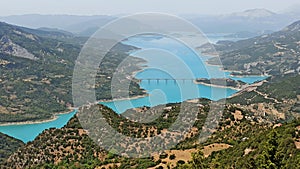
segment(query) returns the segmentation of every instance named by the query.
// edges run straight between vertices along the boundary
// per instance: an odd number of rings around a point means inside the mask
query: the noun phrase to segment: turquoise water
[[[177,82],[184,86],[185,93],[189,93],[190,94],[181,96],[179,85],[169,81],[169,82],[162,81],[158,83],[156,81],[152,81],[149,83],[145,81],[141,83],[141,87],[147,90],[150,96],[131,100],[124,100],[112,102],[100,102],[103,104],[111,108],[118,113],[122,113],[126,110],[130,108],[147,106],[151,107],[162,104],[171,103],[175,103],[190,99],[198,98],[202,97],[203,98],[209,98],[213,100],[218,100],[229,96],[237,92],[232,89],[218,88],[214,88],[214,91],[218,94],[211,93],[212,87],[208,86],[200,85],[196,85],[191,81],[181,82]],[[193,89],[197,86],[197,90]]]
[[[126,110],[132,108],[146,106],[152,107],[161,104],[182,102],[189,99],[200,98],[207,98],[213,100],[217,100],[226,98],[237,92],[235,89],[211,87],[207,86],[194,84],[192,80],[184,80],[186,81],[179,80],[175,81],[171,80],[154,80],[157,79],[180,79],[184,78],[188,79],[205,78],[222,78],[229,77],[237,80],[241,80],[247,83],[252,83],[258,80],[264,79],[266,77],[256,76],[251,76],[243,78],[239,77],[231,77],[229,72],[222,71],[218,66],[207,65],[206,61],[211,57],[203,56],[199,58],[197,54],[186,46],[175,40],[168,38],[159,38],[152,35],[148,35],[140,37],[133,37],[123,43],[141,48],[141,50],[135,51],[131,55],[145,60],[148,62],[143,66],[147,67],[141,72],[137,73],[135,77],[138,79],[146,79],[141,81],[140,86],[144,89],[148,91],[149,96],[147,97],[131,100],[126,100],[111,102],[100,102],[103,104],[111,108],[118,113],[122,113]],[[154,79],[152,80],[146,80],[148,79]]]
[[[77,110],[74,111],[67,114],[61,114],[56,116],[58,117],[56,120],[48,122],[33,124],[12,125],[6,126],[0,126],[0,132],[8,135],[23,141],[25,143],[26,143],[33,140],[41,133],[46,129],[53,128],[61,128],[75,115],[76,111]]]
[[[225,72],[216,66],[209,66],[204,63],[209,58],[204,56],[200,58],[191,50],[185,46],[173,40],[165,38],[160,38],[148,36],[132,38],[130,40],[125,42],[126,43],[144,49],[150,49],[152,50],[140,50],[131,54],[135,56],[147,60],[147,64],[148,68],[143,71],[136,74],[136,78],[142,79],[149,78],[173,78],[177,79],[184,78],[189,78],[193,79],[202,77],[206,78],[217,77],[229,77],[230,72]],[[155,106],[160,104],[180,102],[189,99],[204,97],[214,100],[225,98],[237,92],[236,90],[221,88],[217,88],[201,85],[196,85],[191,80],[179,81],[149,81],[145,80],[140,83],[140,86],[148,91],[149,95],[150,96],[136,99],[101,103],[110,107],[118,113],[122,113],[129,108],[147,106]],[[34,140],[43,130],[51,128],[61,128],[73,117],[76,112],[75,111],[67,114],[58,115],[58,119],[49,122],[34,124],[0,126],[0,132],[1,132],[26,142]],[[233,77],[233,79],[241,80],[248,83],[252,83],[258,80],[264,79],[267,77],[260,77],[251,76],[247,77]],[[156,48],[158,47],[162,50],[154,50],[150,48]],[[214,42],[216,39],[214,35]]]

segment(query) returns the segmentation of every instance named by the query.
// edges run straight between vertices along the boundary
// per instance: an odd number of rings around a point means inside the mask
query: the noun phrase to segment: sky
[[[281,13],[296,6],[300,6],[300,0],[222,0],[1,0],[0,9],[0,16],[31,14],[59,14],[82,15],[107,15],[130,14],[144,12],[160,12],[174,14],[205,14],[209,15],[214,14],[226,14],[234,12],[240,12],[247,9],[264,8],[274,12]]]

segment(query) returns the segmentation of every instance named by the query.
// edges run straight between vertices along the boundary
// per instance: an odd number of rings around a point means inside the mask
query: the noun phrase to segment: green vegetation
[[[222,43],[215,46],[216,50],[220,53],[220,58],[223,65],[226,70],[232,70],[241,72],[240,75],[247,75],[252,74],[260,75],[264,74],[275,75],[280,75],[293,72],[294,73],[299,73],[299,57],[300,49],[298,43],[300,37],[300,33],[299,29],[300,21],[294,23],[282,30],[268,35],[264,35],[257,37],[249,39],[233,42]],[[209,61],[212,64],[219,64],[218,59],[214,58]],[[205,49],[205,46],[202,47]]]
[[[276,99],[279,103],[280,102],[286,101],[290,99],[297,99],[297,96],[300,95],[299,85],[300,83],[300,75],[295,74],[292,74],[281,77],[283,76],[274,76],[267,79],[268,82],[263,84],[255,90],[253,91],[248,92],[248,91],[244,92],[238,96],[228,99],[227,100],[231,103],[247,104],[252,103],[274,102]],[[267,96],[267,98],[263,96],[263,95]],[[256,93],[258,92],[262,94],[260,94]]]
[[[281,127],[274,128],[271,126],[277,122],[267,120],[260,123],[257,119],[266,117],[260,117],[246,108],[241,108],[229,103],[225,108],[221,115],[216,113],[213,117],[210,117],[212,121],[220,116],[219,126],[204,143],[199,144],[199,132],[191,134],[183,141],[174,148],[174,150],[182,150],[194,148],[202,149],[205,146],[217,143],[225,143],[231,145],[232,147],[222,151],[214,152],[209,157],[205,158],[202,151],[198,151],[192,155],[191,161],[185,161],[172,154],[167,154],[161,153],[158,160],[152,157],[131,159],[115,155],[113,150],[109,152],[102,149],[92,141],[81,127],[77,118],[73,118],[63,129],[50,129],[45,131],[34,140],[16,152],[2,165],[11,168],[25,165],[31,168],[81,168],[110,167],[123,169],[128,168],[142,168],[155,167],[166,163],[162,160],[177,160],[177,168],[250,168],[264,168],[274,166],[277,168],[288,168],[299,165],[300,152],[295,146],[296,142],[299,142],[300,137],[299,132],[300,120],[285,124]],[[139,110],[135,110],[142,114],[150,111],[163,113],[154,122],[144,124],[133,122],[115,113],[111,109],[98,105],[106,121],[119,132],[132,137],[153,137],[172,124],[178,117],[179,108],[180,104],[167,104],[168,109],[163,109],[159,106],[151,109],[145,107],[142,112]],[[187,104],[196,104],[200,106],[197,117],[194,127],[201,131],[206,118],[210,101],[204,99],[194,103]],[[143,150],[143,145],[135,145],[135,148]],[[93,111],[93,108],[89,108],[88,111]],[[128,114],[135,113],[129,111]],[[89,113],[83,109],[85,113]]]
[[[297,128],[300,124],[300,120],[298,120],[293,122],[274,129],[269,129],[262,132],[257,133],[253,133],[248,139],[235,145],[231,148],[221,151],[215,152],[207,158],[203,158],[203,154],[200,152],[194,154],[193,159],[189,164],[182,165],[177,168],[220,168],[238,168],[263,169],[268,168],[272,169],[281,168],[299,168],[300,166],[299,157],[300,159],[300,150],[296,148],[295,143],[299,138],[299,131]],[[196,167],[195,164],[202,165]]]
[[[196,83],[200,83],[210,85],[215,85],[223,87],[229,87],[238,88],[242,88],[245,84],[246,86],[246,83],[239,80],[236,80],[238,81],[228,78],[211,78],[213,79],[199,78],[201,79],[196,79]]]
[[[24,146],[24,143],[21,141],[6,135],[2,133],[0,133],[0,163],[1,163],[6,159],[18,149],[23,146]]]
[[[206,99],[201,99],[151,108],[147,107],[129,110],[122,117],[103,105],[91,105],[81,108],[77,116],[83,115],[94,124],[99,123],[100,118],[106,122],[119,133],[135,138],[147,138],[157,136],[161,133],[163,138],[172,138],[166,142],[159,141],[156,145],[163,147],[181,140],[179,144],[171,149],[181,151],[190,149],[194,152],[191,159],[180,159],[178,154],[165,152],[152,145],[153,150],[157,150],[158,158],[151,157],[130,159],[116,154],[117,149],[112,149],[108,152],[95,143],[87,134],[95,131],[99,134],[98,138],[104,138],[111,142],[106,128],[92,128],[87,131],[83,130],[76,116],[62,129],[47,129],[33,141],[18,149],[22,144],[6,136],[2,137],[4,154],[1,165],[2,168],[97,168],[118,168],[122,169],[133,168],[162,168],[163,164],[172,168],[186,169],[217,168],[268,168],[272,169],[287,168],[300,168],[300,119],[295,120],[299,115],[300,100],[299,95],[299,75],[290,73],[283,76],[273,76],[260,86],[256,86],[249,90],[229,99],[223,111],[214,111],[209,115],[210,104],[220,105]],[[13,121],[32,120],[50,117],[52,112],[65,111],[67,106],[72,104],[70,91],[72,70],[74,66],[74,60],[79,52],[81,41],[72,42],[72,37],[51,39],[35,35],[34,40],[14,31],[9,31],[7,36],[14,42],[25,48],[38,59],[27,59],[5,54],[8,48],[2,50],[0,66],[0,84],[1,90],[0,111],[3,115],[2,122]],[[299,45],[296,45],[294,37],[299,40],[299,23],[295,23],[285,30],[263,37],[232,43],[230,49],[225,46],[219,46],[219,50],[223,50],[222,58],[227,69],[240,69],[247,73],[266,73],[274,74],[292,71],[296,72]],[[97,76],[95,89],[97,93],[97,99],[111,99],[109,87],[111,82],[110,78],[120,62],[128,56],[127,51],[136,49],[125,45],[117,45],[113,50],[101,64]],[[128,151],[142,152],[150,147],[145,143],[131,145],[130,143],[123,144],[116,142],[120,154]],[[228,147],[205,154],[205,148],[210,146],[214,147],[214,144],[226,144]],[[139,95],[144,93],[133,80],[130,95]],[[169,127],[177,121],[181,119],[178,131],[168,131]],[[155,117],[154,121],[142,123],[137,122],[145,117]],[[183,139],[178,134],[185,128],[190,128]],[[9,25],[4,25],[4,29],[24,31],[24,29],[15,28]],[[137,65],[143,61],[132,57],[131,64]],[[180,109],[185,109],[187,118],[181,118]],[[175,160],[176,166],[168,164],[167,160]],[[200,134],[204,135],[203,142],[199,143]],[[188,125],[192,120],[196,120],[193,126]],[[131,70],[139,70],[139,66],[134,66]],[[119,96],[123,97],[124,91],[120,91]],[[59,51],[56,46],[61,46]],[[103,116],[99,116],[99,110]],[[39,92],[44,90],[45,94]],[[64,52],[59,53],[63,48]]]
[[[266,93],[271,97],[276,99],[280,101],[283,101],[289,99],[293,99],[297,98],[298,95],[300,95],[299,85],[300,83],[300,75],[292,74],[287,76],[281,77],[272,77],[268,79],[269,83],[268,84],[266,83],[261,86],[258,90],[259,91]]]
[[[68,107],[73,106],[72,95],[72,77],[75,61],[78,56],[82,46],[86,39],[72,37],[61,33],[49,32],[28,29],[10,25],[4,23],[0,23],[0,59],[0,110],[1,116],[0,123],[11,122],[15,122],[32,121],[51,118],[54,113],[68,111]],[[99,69],[96,80],[96,96],[98,100],[103,99],[111,99],[110,88],[111,82],[111,78],[117,67],[128,55],[127,52],[136,48],[127,45],[118,44],[112,50],[104,59],[100,65],[101,69]],[[129,89],[131,95],[139,95],[144,94],[137,83],[133,81]],[[131,73],[139,69],[138,64],[143,61],[136,58],[130,57],[132,62],[124,67],[130,66],[132,72],[123,72],[126,73]],[[28,52],[23,53],[21,51],[14,48],[22,48]],[[125,96],[122,90],[118,97]]]

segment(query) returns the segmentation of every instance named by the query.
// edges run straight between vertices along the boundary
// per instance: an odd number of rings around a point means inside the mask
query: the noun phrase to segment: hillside
[[[4,134],[0,133],[0,163],[4,162],[5,158],[6,159],[18,149],[23,146],[24,146],[24,143],[21,141],[13,138]]]
[[[244,89],[227,100],[229,102],[233,104],[238,104],[249,108],[257,111],[266,116],[280,117],[285,120],[289,121],[295,117],[299,117],[300,95],[300,90],[299,86],[300,80],[300,75],[296,74],[290,74],[292,75],[270,77],[264,82],[260,82],[258,86],[254,85]]]
[[[138,168],[144,168],[154,166],[160,163],[159,161],[155,161],[151,158],[131,159],[117,156],[110,152],[105,151],[95,144],[92,139],[88,137],[87,132],[81,128],[77,118],[75,116],[63,129],[50,129],[45,131],[37,137],[34,141],[29,143],[24,147],[15,152],[6,162],[2,164],[3,167],[12,168],[28,168],[26,167],[39,168],[47,167],[56,168],[65,166],[80,168],[93,168],[107,165],[109,164],[126,168],[129,166],[135,166]],[[154,136],[163,132],[166,127],[173,123],[179,114],[178,109],[179,104],[171,104],[172,109],[168,110],[164,110],[162,115],[154,122],[147,124],[139,124],[128,120],[117,114],[110,109],[100,105],[91,106],[88,110],[82,109],[87,113],[92,112],[95,108],[99,107],[109,124],[122,133],[136,138]],[[205,108],[202,108],[199,114],[199,122],[196,123],[197,128],[201,128],[204,122],[205,112]],[[133,147],[137,150],[142,150],[145,145],[140,144]],[[207,103],[206,99],[199,102]],[[159,110],[162,108],[158,107],[153,109]],[[189,103],[193,105],[197,103]],[[165,119],[166,116],[170,118]]]
[[[280,31],[265,35],[249,39],[236,42],[231,42],[227,41],[219,42],[215,47],[220,55],[221,62],[226,70],[233,70],[239,72],[243,72],[240,74],[259,74],[280,75],[290,73],[299,73],[300,71],[299,63],[300,47],[299,43],[300,39],[300,21],[299,21],[292,24]],[[208,63],[215,64],[219,64],[215,59],[211,59]],[[210,50],[202,46],[202,50],[209,53]]]
[[[0,109],[1,117],[0,122],[9,122],[32,121],[51,118],[54,113],[68,111],[68,107],[72,106],[72,95],[71,91],[72,77],[75,60],[78,56],[82,46],[85,40],[67,35],[60,36],[63,33],[49,32],[19,27],[3,23],[0,23],[0,96]],[[97,93],[97,100],[111,98],[108,89],[110,85],[112,74],[122,60],[128,56],[127,52],[136,48],[120,44],[113,49],[114,55],[110,52],[100,65],[102,69],[98,71],[99,73],[96,80],[97,87],[95,89]],[[137,83],[133,82],[130,89],[132,95],[145,94],[140,89]],[[142,61],[135,58],[131,58],[131,63],[124,66],[131,66],[132,71],[139,70],[138,64]],[[52,37],[48,39],[48,35]]]
[[[171,150],[164,151],[147,158],[137,158],[133,159],[117,156],[110,152],[105,151],[99,147],[86,135],[86,131],[82,130],[77,118],[73,118],[63,129],[50,129],[45,131],[33,141],[13,154],[3,165],[9,168],[21,167],[44,168],[65,168],[69,167],[84,168],[107,168],[111,167],[118,168],[167,168],[167,166],[174,168],[218,168],[229,167],[238,168],[256,168],[261,166],[274,165],[284,168],[299,165],[300,152],[299,148],[299,120],[295,120],[290,123],[284,123],[291,120],[293,115],[298,115],[292,113],[291,109],[284,110],[289,102],[294,103],[290,99],[299,102],[298,93],[300,88],[293,82],[297,82],[300,76],[279,77],[270,78],[263,85],[257,86],[256,90],[261,92],[274,91],[270,96],[275,97],[279,94],[286,93],[284,100],[279,100],[285,103],[280,103],[276,104],[266,99],[259,102],[252,100],[246,104],[234,103],[234,99],[241,100],[247,96],[242,91],[240,95],[235,96],[227,103],[223,112],[216,112],[207,120],[215,122],[218,118],[218,127],[214,129],[213,124],[203,127],[211,101],[203,99],[190,101],[185,104],[194,104],[199,107],[197,110],[191,109],[191,113],[197,115],[197,120],[187,137]],[[179,108],[180,104],[168,104],[166,108],[159,106],[150,109],[146,107],[129,110],[124,114],[128,119],[116,114],[110,109],[100,105],[88,106],[80,110],[88,117],[100,110],[109,124],[119,132],[131,137],[140,138],[152,137],[165,132],[168,127],[178,118]],[[136,123],[137,118],[136,113],[150,117],[156,112],[163,112],[156,120],[150,123]],[[120,142],[115,144],[126,149],[128,148],[137,151],[147,149],[147,144],[124,145]],[[206,141],[199,144],[199,139],[200,131],[204,129],[205,132],[213,134]],[[296,94],[291,94],[281,85],[282,83],[289,84],[290,92],[295,90]],[[101,129],[103,135],[108,136],[105,129]],[[169,134],[176,136],[176,133]]]
[[[40,134],[35,140],[16,150],[21,144],[12,144],[12,149],[7,154],[14,152],[0,164],[2,168],[141,168],[250,168],[299,168],[300,150],[300,123],[299,116],[300,94],[299,56],[300,22],[296,22],[284,30],[266,36],[238,42],[222,42],[217,46],[226,69],[242,69],[241,74],[269,74],[274,75],[263,81],[253,84],[228,99],[223,111],[214,111],[209,115],[210,105],[217,103],[206,99],[197,99],[184,102],[157,106],[153,108],[145,107],[128,110],[122,116],[102,105],[88,105],[80,108],[78,114],[62,129],[49,129]],[[1,67],[0,84],[0,109],[2,122],[12,121],[33,120],[51,117],[52,112],[65,111],[72,103],[71,92],[71,79],[74,62],[81,47],[78,39],[72,44],[72,37],[51,39],[27,32],[15,26],[4,24],[0,48]],[[101,67],[96,83],[97,99],[110,99],[109,87],[111,82],[110,78],[116,67],[123,59],[128,56],[127,52],[136,48],[124,45],[119,45],[114,50],[114,56],[110,52]],[[143,142],[135,143],[119,141],[112,141],[114,137],[121,138],[118,134],[112,136],[109,129],[102,126],[106,122],[116,131],[132,138],[149,138],[161,135],[154,146]],[[119,156],[114,153],[120,153],[126,156],[130,153],[145,153],[148,149],[157,151],[148,158],[128,158]],[[96,144],[94,140],[100,143],[113,143],[119,150],[112,149],[108,152]],[[144,94],[137,83],[133,82],[132,95]],[[139,70],[138,64],[143,61],[132,57],[133,70]],[[179,140],[179,144],[167,151],[162,151],[160,147],[165,147]],[[87,130],[83,130],[78,118],[83,122],[88,121],[92,126]],[[141,117],[156,118],[152,122],[138,123]],[[179,119],[179,130],[168,130]],[[185,108],[187,117],[181,117],[179,108]],[[97,132],[96,137],[90,138],[88,134]],[[198,137],[203,135],[204,141],[200,143]],[[192,120],[196,120],[193,126],[188,125]],[[189,128],[189,132],[183,132],[185,128]],[[7,142],[0,145],[7,147]],[[231,81],[232,85],[240,85]],[[17,142],[4,137],[8,141]],[[162,138],[168,139],[165,143]],[[258,59],[259,63],[254,62]]]
[[[300,168],[299,158],[300,160],[299,134],[300,120],[297,120],[290,123],[274,128],[267,129],[260,132],[255,132],[249,137],[245,137],[233,146],[227,149],[212,153],[212,155],[207,158],[204,157],[203,152],[199,151],[195,153],[192,160],[187,164],[182,164],[177,167],[179,169],[184,169],[209,168],[213,169],[234,168],[240,169],[245,168],[249,169],[266,168]]]

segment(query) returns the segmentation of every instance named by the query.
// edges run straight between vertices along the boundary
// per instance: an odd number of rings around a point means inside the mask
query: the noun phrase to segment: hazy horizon
[[[31,14],[50,15],[80,15],[84,16],[99,15],[120,15],[147,12],[157,12],[181,15],[187,14],[210,15],[230,14],[231,13],[240,12],[251,9],[265,9],[277,13],[282,13],[296,8],[294,7],[300,7],[300,3],[299,0],[278,1],[274,3],[274,0],[255,0],[246,2],[244,1],[231,0],[225,1],[220,0],[202,1],[190,0],[175,2],[172,0],[153,0],[149,1],[145,0],[129,0],[125,1],[113,0],[109,1],[99,0],[91,0],[76,2],[69,0],[63,0],[59,1],[51,0],[38,1],[34,0],[27,0],[23,1],[19,0],[12,0],[8,1],[4,1],[0,7],[0,16],[23,15]]]

